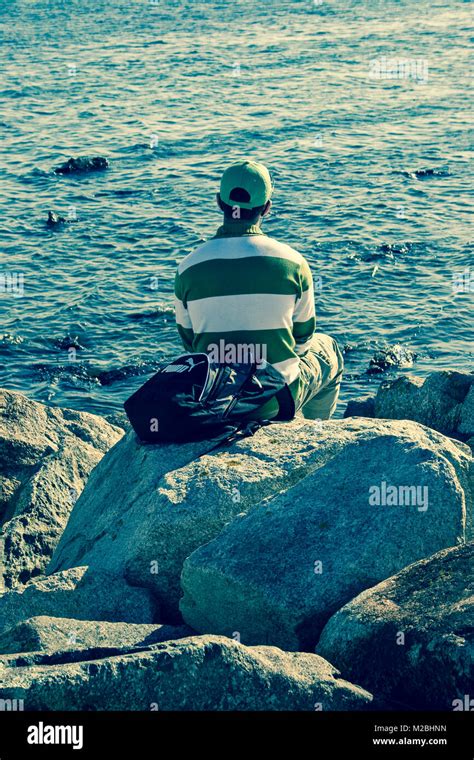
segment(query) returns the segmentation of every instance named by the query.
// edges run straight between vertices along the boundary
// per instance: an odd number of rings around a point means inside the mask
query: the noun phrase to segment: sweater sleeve
[[[174,300],[177,329],[184,347],[186,351],[191,352],[193,351],[193,346],[194,334],[182,287],[179,271],[177,271],[175,278],[175,285]]]
[[[297,298],[293,315],[293,335],[296,343],[295,350],[297,355],[302,356],[308,351],[316,326],[313,278],[307,261],[303,259],[300,272],[300,285],[301,289],[299,297]]]

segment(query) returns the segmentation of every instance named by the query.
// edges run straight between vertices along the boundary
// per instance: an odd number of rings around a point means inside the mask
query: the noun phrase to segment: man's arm
[[[300,276],[301,294],[296,302],[293,317],[293,327],[292,331],[296,342],[295,351],[297,355],[303,356],[309,349],[316,325],[313,278],[308,263],[303,259]]]
[[[187,307],[183,299],[184,295],[182,289],[179,273],[177,270],[175,280],[175,311],[177,327],[183,346],[189,353],[193,352],[193,344],[194,334]]]

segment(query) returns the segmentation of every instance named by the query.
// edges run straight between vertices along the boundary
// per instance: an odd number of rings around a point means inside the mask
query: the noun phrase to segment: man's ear
[[[272,201],[270,200],[268,200],[261,214],[262,217],[267,216],[269,213],[272,205]]]

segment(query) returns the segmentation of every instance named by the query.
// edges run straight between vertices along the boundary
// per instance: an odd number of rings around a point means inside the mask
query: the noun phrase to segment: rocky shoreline
[[[350,403],[344,420],[311,422],[301,419],[260,429],[255,436],[215,449],[215,441],[163,446],[141,445],[129,427],[124,430],[95,415],[44,406],[12,391],[0,390],[0,703],[4,710],[21,700],[25,710],[425,710],[456,710],[472,689],[474,670],[474,561],[473,508],[474,374],[435,372],[423,382],[409,376],[381,385],[375,398]]]

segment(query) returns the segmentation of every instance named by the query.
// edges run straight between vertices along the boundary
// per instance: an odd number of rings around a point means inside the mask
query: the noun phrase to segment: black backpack
[[[184,442],[234,434],[240,430],[251,432],[265,422],[261,420],[251,421],[256,411],[275,396],[279,405],[278,420],[291,420],[295,414],[295,405],[290,391],[282,375],[267,362],[243,364],[235,363],[222,364],[213,362],[206,353],[182,354],[171,363],[164,366],[123,404],[131,424],[141,441],[153,443],[162,442]]]

